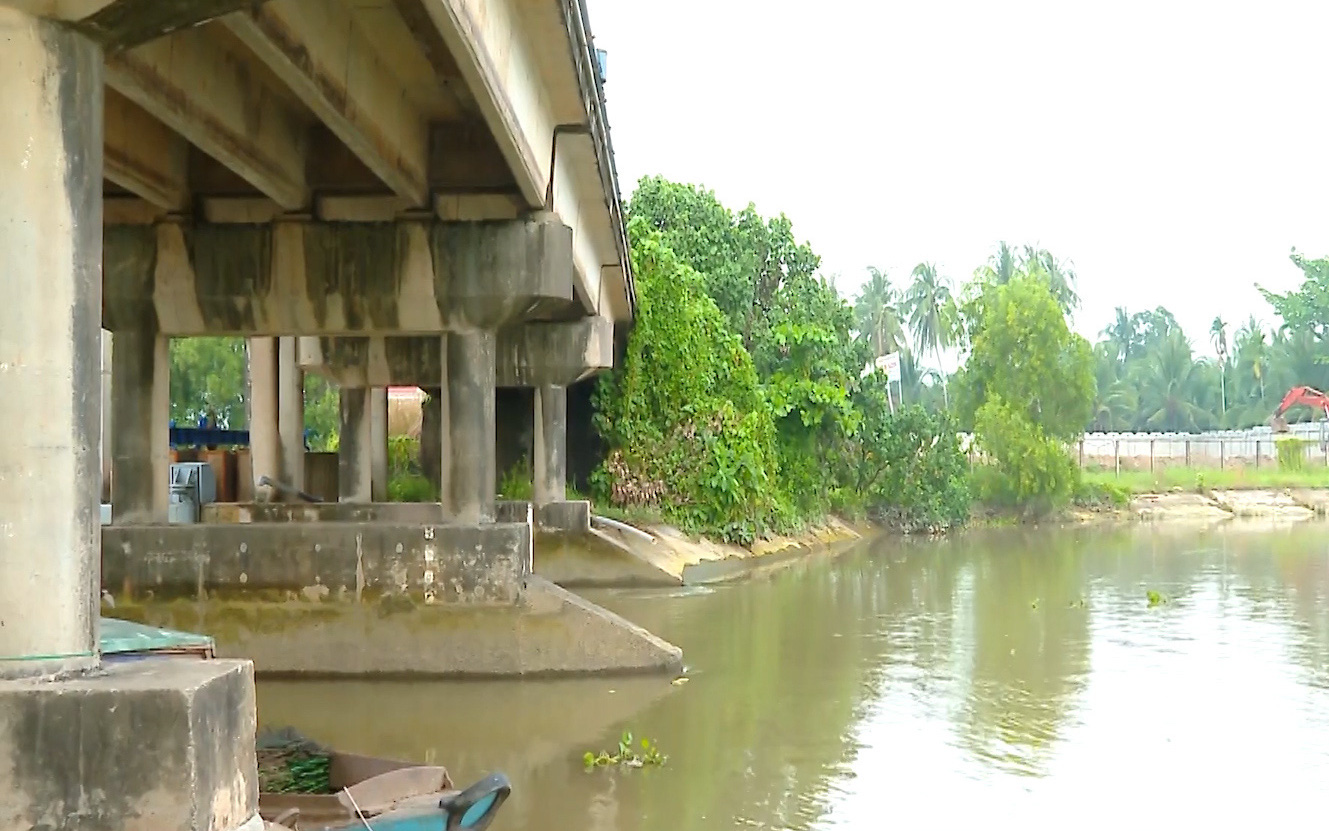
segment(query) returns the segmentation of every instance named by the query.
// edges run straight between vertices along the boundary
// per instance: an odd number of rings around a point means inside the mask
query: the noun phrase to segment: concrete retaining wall
[[[532,525],[521,523],[463,526],[293,521],[223,525],[108,527],[103,532],[103,582],[117,617],[212,635],[220,655],[252,658],[257,672],[268,675],[420,675],[452,677],[577,674],[595,672],[678,672],[682,651],[631,623],[531,574]]]

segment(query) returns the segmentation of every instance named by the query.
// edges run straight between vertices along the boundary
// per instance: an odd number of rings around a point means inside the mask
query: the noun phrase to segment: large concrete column
[[[303,373],[298,362],[297,337],[284,336],[278,339],[278,418],[281,449],[279,469],[281,482],[297,489],[303,489],[305,460],[304,439],[304,404]]]
[[[0,356],[0,677],[83,670],[97,667],[100,542],[98,475],[102,229],[102,63],[100,49],[80,35],[0,6],[0,96],[6,119],[0,134]]]
[[[450,481],[445,492],[451,497],[447,502],[449,516],[458,524],[475,524],[494,521],[496,488],[495,365],[495,334],[488,331],[449,333],[446,345],[446,410],[450,419],[445,444],[450,445]]]
[[[252,472],[256,495],[259,481],[265,476],[278,480],[281,468],[281,444],[278,422],[279,404],[276,337],[254,337],[248,339],[250,396],[249,401],[249,426]]]
[[[339,472],[338,481],[340,502],[365,503],[372,501],[373,415],[371,411],[371,390],[365,387],[341,387],[339,391],[340,407],[340,423],[338,456]]]
[[[117,332],[112,359],[113,456],[112,491],[113,522],[117,524],[150,524],[168,522],[170,452],[169,441],[169,339],[147,326],[139,329]]]
[[[389,476],[388,431],[388,396],[386,387],[376,387],[371,390],[369,403],[371,420],[370,432],[371,486],[371,497],[374,502],[388,502],[387,485]]]
[[[567,392],[566,387],[546,384],[537,387],[534,402],[535,431],[534,444],[533,497],[536,505],[541,506],[566,500],[567,460]]]

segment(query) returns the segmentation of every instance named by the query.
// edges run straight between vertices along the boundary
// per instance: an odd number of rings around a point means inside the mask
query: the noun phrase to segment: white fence
[[[1201,433],[1086,433],[1078,445],[1080,467],[1113,470],[1154,470],[1164,467],[1199,467],[1228,468],[1273,466],[1277,464],[1276,439],[1283,436],[1293,436],[1309,442],[1304,451],[1307,463],[1329,466],[1329,422],[1290,424],[1291,433],[1277,435],[1268,427],[1228,431],[1212,431]]]

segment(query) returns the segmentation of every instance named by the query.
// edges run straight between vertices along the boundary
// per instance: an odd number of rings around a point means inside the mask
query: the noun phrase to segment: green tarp
[[[114,618],[102,617],[100,629],[100,648],[102,654],[107,655],[171,650],[206,651],[210,653],[214,646],[213,638],[207,636],[153,627]]]

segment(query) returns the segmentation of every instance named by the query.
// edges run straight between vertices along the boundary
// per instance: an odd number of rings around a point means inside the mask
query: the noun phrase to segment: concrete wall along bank
[[[103,583],[116,617],[212,635],[222,657],[251,657],[259,674],[314,676],[364,675],[461,677],[655,671],[672,672],[681,668],[681,650],[623,619],[531,574],[532,526],[524,521],[465,526],[380,522],[309,522],[293,521],[103,529]]]

